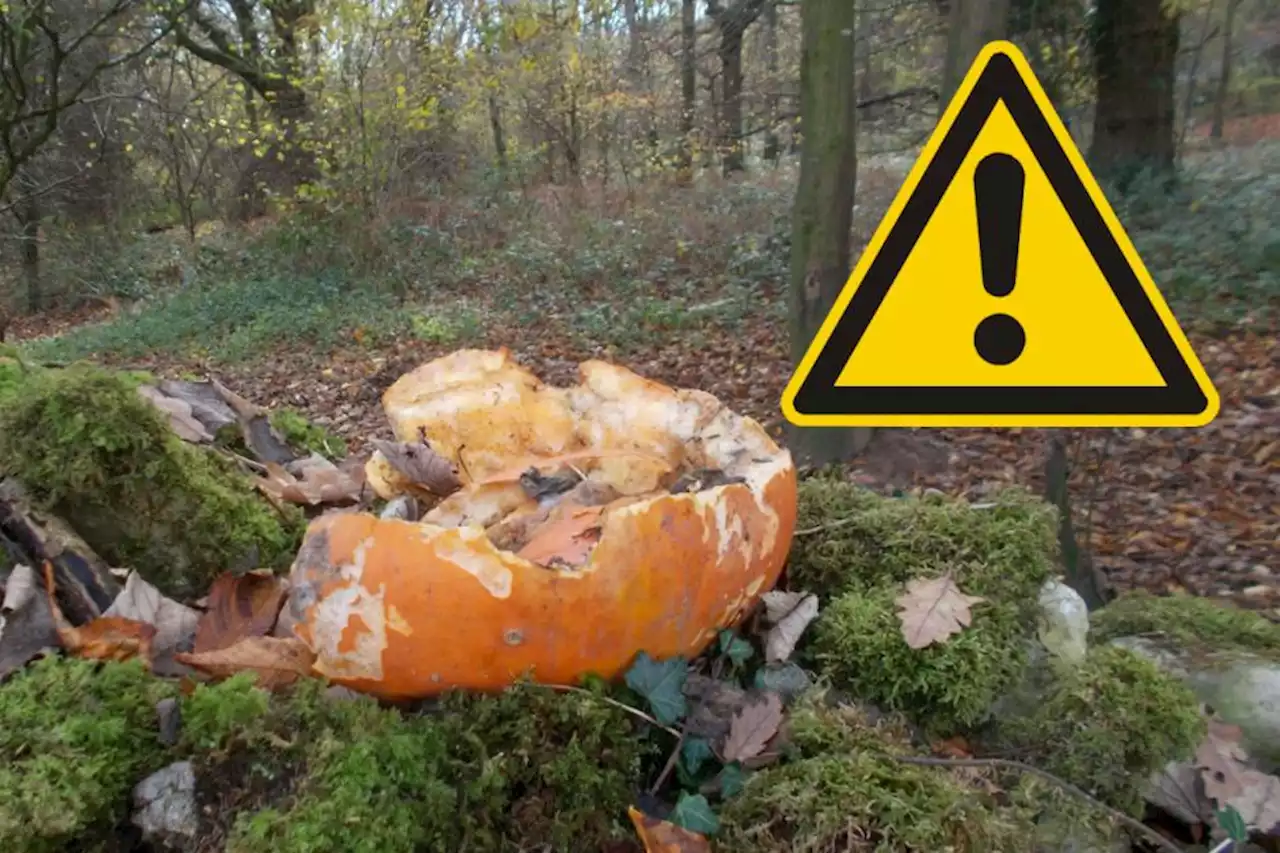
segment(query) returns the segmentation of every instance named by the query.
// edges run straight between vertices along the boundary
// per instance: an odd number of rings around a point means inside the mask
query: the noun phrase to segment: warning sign
[[[781,402],[785,416],[797,426],[1201,426],[1215,418],[1220,401],[1204,370],[1021,53],[1009,42],[992,42],[980,53],[786,388]]]

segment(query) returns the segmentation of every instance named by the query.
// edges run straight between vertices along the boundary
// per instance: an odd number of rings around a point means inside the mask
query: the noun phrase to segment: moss
[[[86,849],[106,838],[128,808],[130,791],[140,778],[164,765],[164,750],[158,739],[155,702],[172,693],[172,686],[152,678],[137,662],[97,664],[77,659],[50,657],[36,661],[0,687],[0,834],[9,849],[35,852],[62,849],[73,839]]]
[[[1059,669],[1041,701],[1030,714],[1005,722],[1000,735],[1041,767],[1073,783],[1119,809],[1140,815],[1143,789],[1151,773],[1171,761],[1189,758],[1206,731],[1196,696],[1177,679],[1161,672],[1151,663],[1122,648],[1103,646],[1092,648],[1079,666]]]
[[[564,851],[599,848],[608,839],[630,837],[625,808],[634,800],[632,786],[661,755],[629,715],[593,697],[524,686],[493,696],[452,695],[434,713],[406,717],[365,697],[340,701],[324,699],[321,686],[307,681],[291,695],[263,704],[265,695],[247,683],[200,687],[184,704],[184,742],[205,756],[206,801],[237,804],[238,815],[222,815],[224,825],[206,830],[213,837],[229,831],[228,853],[272,850],[296,853],[337,849],[395,851],[530,848]]]
[[[1260,615],[1231,605],[1191,596],[1155,596],[1143,590],[1123,594],[1091,615],[1090,638],[1092,642],[1102,643],[1120,637],[1161,633],[1186,649],[1209,648],[1219,651],[1245,651],[1280,660],[1280,626]]]
[[[727,801],[722,811],[718,847],[738,853],[825,853],[830,850],[929,851],[951,850],[958,852],[1024,849],[1032,827],[1028,810],[1004,807],[980,786],[966,782],[961,770],[903,764],[891,756],[913,754],[900,727],[891,723],[870,724],[855,708],[826,708],[808,701],[795,710],[788,728],[798,753],[794,759],[752,774],[741,793]]]
[[[254,493],[249,483],[224,460],[179,440],[153,407],[136,394],[133,383],[114,374],[91,368],[78,367],[41,373],[24,383],[12,402],[0,414],[0,468],[19,477],[42,507],[68,519],[94,549],[112,564],[133,567],[168,594],[178,596],[202,593],[213,576],[231,567],[284,567],[297,549],[305,523],[302,512],[290,508],[284,517]]]
[[[7,405],[16,396],[21,385],[29,376],[32,369],[15,358],[5,356],[0,353],[0,405]]]
[[[538,848],[561,851],[601,849],[608,840],[633,837],[625,809],[635,800],[634,786],[662,761],[671,744],[655,742],[652,730],[596,696],[561,692],[523,684],[496,696],[456,694],[447,698],[437,722],[450,742],[453,765],[462,799],[460,807],[469,814],[467,835],[475,849]]]
[[[343,459],[349,450],[346,443],[342,438],[311,422],[299,412],[288,408],[273,410],[270,414],[269,419],[270,423],[290,445],[298,449],[319,454],[330,459]]]
[[[814,477],[801,482],[797,529],[828,526],[819,533],[796,537],[787,566],[790,585],[831,597],[852,590],[866,590],[884,583],[900,583],[919,576],[953,570],[959,582],[981,588],[979,594],[1006,601],[1035,601],[1038,586],[1054,571],[1058,551],[1056,509],[1029,492],[1011,488],[996,493],[984,508],[940,496],[885,498],[860,487],[829,477]]]
[[[1020,489],[1003,492],[985,509],[940,497],[885,499],[847,483],[814,478],[802,484],[801,527],[831,525],[821,533],[798,538],[789,563],[789,579],[792,586],[819,591],[830,598],[814,628],[805,655],[837,686],[887,709],[905,712],[933,733],[948,734],[982,722],[993,702],[1021,676],[1026,664],[1026,639],[1033,635],[1039,587],[1054,572],[1056,553],[1056,513],[1052,507]],[[939,576],[948,571],[963,592],[986,599],[973,607],[973,624],[943,643],[918,650],[909,648],[902,637],[894,599],[903,593],[906,580]]]

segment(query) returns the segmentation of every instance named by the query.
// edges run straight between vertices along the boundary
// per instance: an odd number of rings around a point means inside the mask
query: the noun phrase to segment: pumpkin
[[[450,689],[498,691],[526,674],[541,683],[572,683],[588,673],[616,679],[642,650],[655,658],[698,655],[725,628],[734,625],[778,579],[794,533],[797,499],[796,472],[791,456],[758,425],[703,391],[670,388],[602,360],[581,363],[579,384],[564,388],[546,385],[503,350],[456,351],[403,375],[383,394],[383,406],[398,441],[420,441],[455,465],[462,487],[413,522],[361,513],[332,513],[312,520],[291,571],[288,605],[294,633],[316,653],[316,672],[337,683],[388,699],[425,698]],[[374,458],[370,480],[386,498],[413,487],[387,472],[387,460]]]

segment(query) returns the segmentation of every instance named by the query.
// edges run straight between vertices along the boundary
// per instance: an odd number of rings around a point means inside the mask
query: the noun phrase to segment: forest
[[[1280,842],[1280,1],[1261,0],[0,0],[0,847],[16,851],[679,853],[1275,852]],[[1197,428],[797,428],[783,418],[782,392],[985,45],[1002,40],[1018,48],[1219,393],[1219,415]],[[914,355],[938,342],[901,342]]]

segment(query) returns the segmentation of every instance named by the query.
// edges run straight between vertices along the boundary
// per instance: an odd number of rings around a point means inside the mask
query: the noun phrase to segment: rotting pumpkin
[[[669,388],[602,360],[581,363],[579,384],[564,389],[547,385],[516,363],[505,349],[456,351],[405,374],[384,393],[383,405],[398,441],[426,440],[433,451],[455,463],[463,486],[413,523],[361,513],[332,513],[313,520],[292,568],[288,605],[293,631],[317,653],[316,672],[339,684],[389,699],[427,697],[449,689],[499,690],[525,674],[543,683],[571,683],[588,673],[616,679],[642,650],[656,658],[697,655],[777,582],[794,533],[797,495],[793,458],[758,425],[703,391]],[[387,462],[376,454],[368,465],[369,481],[384,498],[412,490],[387,474]],[[568,472],[564,486],[549,471]]]

